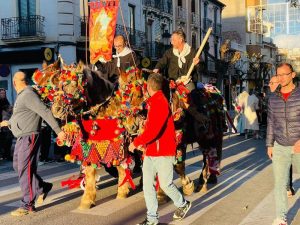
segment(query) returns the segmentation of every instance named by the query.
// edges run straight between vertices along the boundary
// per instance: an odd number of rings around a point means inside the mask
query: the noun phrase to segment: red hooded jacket
[[[144,132],[139,136],[135,138],[133,143],[135,147],[142,145],[146,145],[146,149],[145,156],[175,156],[176,148],[175,133],[175,129],[172,114],[167,100],[162,91],[158,91],[148,99],[148,113],[146,122],[144,128]]]

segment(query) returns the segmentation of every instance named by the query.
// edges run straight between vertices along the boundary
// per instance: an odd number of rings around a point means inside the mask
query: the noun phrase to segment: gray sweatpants
[[[25,209],[31,210],[34,206],[35,201],[39,194],[42,194],[43,190],[43,181],[41,177],[37,173],[37,169],[40,144],[40,138],[39,134],[34,134],[18,138],[15,147],[13,159],[13,166],[14,170],[18,173],[19,182],[22,194],[22,200],[21,207]]]

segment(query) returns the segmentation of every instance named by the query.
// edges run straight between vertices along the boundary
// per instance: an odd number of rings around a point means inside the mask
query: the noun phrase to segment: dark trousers
[[[2,148],[2,155],[4,159],[12,160],[11,159],[11,148],[13,140],[13,137],[10,131],[0,131],[0,154]]]
[[[18,173],[19,183],[21,188],[22,196],[22,200],[21,207],[29,210],[33,208],[36,199],[39,195],[43,193],[43,181],[41,177],[37,173],[38,158],[39,152],[40,142],[40,138],[39,134],[34,134],[18,138],[15,147],[13,159],[13,164],[14,170]]]
[[[51,145],[51,135],[52,131],[49,127],[42,129],[40,134],[41,138],[41,143],[40,150],[41,154],[40,157],[41,161],[47,160],[49,156],[49,152]]]

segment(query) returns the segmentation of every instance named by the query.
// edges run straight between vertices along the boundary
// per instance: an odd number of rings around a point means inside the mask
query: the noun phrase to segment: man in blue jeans
[[[300,172],[300,89],[293,83],[293,79],[296,75],[291,65],[287,63],[283,63],[278,66],[276,75],[281,86],[280,90],[271,94],[268,103],[268,113],[267,136],[266,140],[267,152],[270,159],[272,159],[275,187],[274,186],[276,209],[276,218],[273,223],[273,225],[287,225],[287,219],[288,205],[286,187],[289,177],[289,172],[291,164],[295,166],[298,172]]]
[[[183,219],[191,207],[191,203],[186,201],[173,182],[173,170],[175,162],[176,143],[175,140],[175,129],[172,114],[167,100],[162,91],[163,79],[162,75],[154,73],[150,75],[147,81],[147,90],[150,97],[147,102],[148,112],[147,119],[144,128],[144,132],[134,139],[133,143],[130,144],[129,149],[132,152],[142,146],[146,148],[144,153],[143,172],[143,188],[147,211],[147,219],[138,225],[155,225],[159,223],[158,218],[158,204],[155,186],[155,179],[157,174],[159,182],[162,189],[173,201],[177,209],[173,216],[173,220],[179,220]]]

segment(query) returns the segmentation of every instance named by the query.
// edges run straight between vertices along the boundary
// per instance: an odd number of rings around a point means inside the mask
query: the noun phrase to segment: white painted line
[[[252,210],[239,225],[252,225],[250,224],[261,225],[272,224],[272,222],[276,216],[275,211],[275,206],[274,193],[273,191],[267,195],[260,203],[257,207]],[[298,181],[293,183],[294,187],[298,190],[294,196],[289,198],[288,197],[289,209],[294,208],[296,209],[293,211],[289,210],[288,215],[289,222],[293,222],[290,220],[295,217],[300,207],[300,202],[296,200],[299,199],[300,195],[299,189],[300,187],[300,182],[298,179],[300,176],[296,176],[296,174],[294,174],[294,180]]]
[[[56,173],[57,174],[52,174],[43,178],[45,181],[50,182],[55,182],[59,180],[65,179],[72,176],[73,175],[78,175],[79,171],[79,169],[77,168],[66,171],[69,173],[64,172]],[[18,183],[16,183],[11,185],[5,186],[0,188],[0,197],[14,193],[20,191],[20,188]]]

